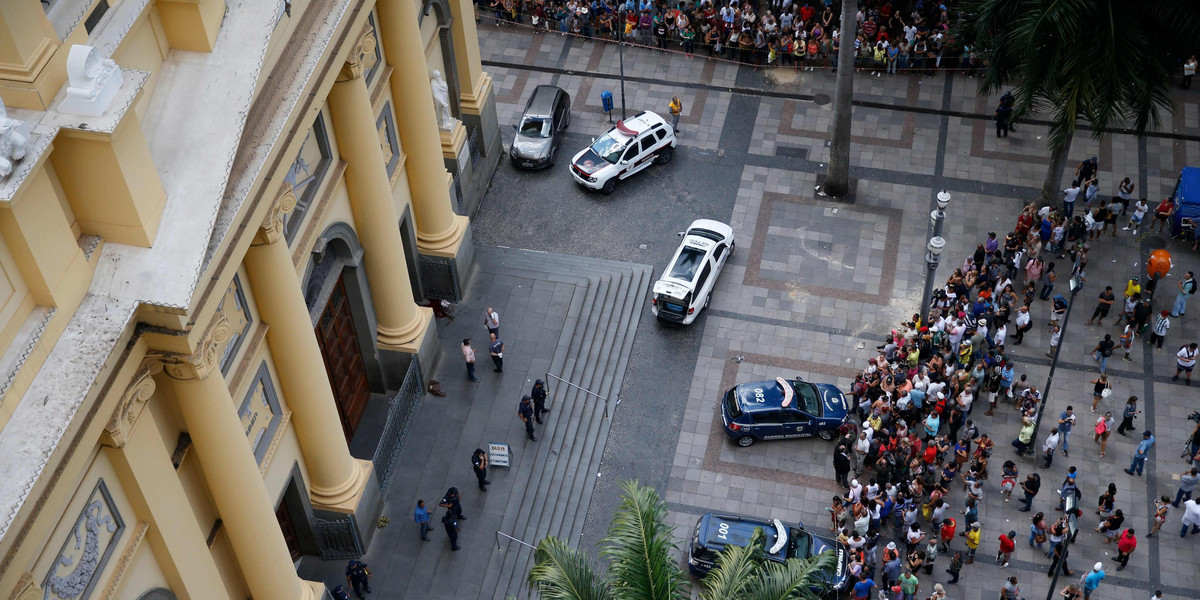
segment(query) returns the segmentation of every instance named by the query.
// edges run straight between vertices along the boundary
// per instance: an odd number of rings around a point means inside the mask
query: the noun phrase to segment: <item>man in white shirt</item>
[[[1073,181],[1070,187],[1066,188],[1063,192],[1064,216],[1069,220],[1073,217],[1074,204],[1076,199],[1080,191],[1079,183],[1077,181]]]
[[[493,334],[499,337],[500,315],[490,307],[487,307],[485,315],[485,326],[490,334]]]
[[[1015,321],[1016,331],[1014,345],[1022,345],[1024,335],[1028,330],[1032,328],[1032,320],[1027,306],[1023,306],[1018,309]]]
[[[1193,370],[1196,363],[1197,351],[1200,346],[1196,343],[1181,347],[1177,354],[1177,370],[1171,381],[1177,381],[1179,377],[1180,373],[1186,372],[1186,385],[1190,386],[1191,376]]]
[[[1041,468],[1050,468],[1060,439],[1060,435],[1057,427],[1054,427],[1043,443],[1042,448],[1044,463]]]
[[[1132,234],[1136,235],[1138,228],[1142,222],[1145,215],[1148,210],[1148,206],[1145,199],[1139,199],[1134,205],[1134,215],[1132,216],[1128,226],[1127,226],[1122,229],[1127,231],[1132,229]]]

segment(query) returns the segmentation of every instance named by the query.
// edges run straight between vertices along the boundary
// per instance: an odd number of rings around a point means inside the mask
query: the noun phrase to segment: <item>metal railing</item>
[[[547,381],[553,379],[594,397],[604,402],[604,418],[609,420],[609,402],[607,398],[562,378],[547,372],[546,375]]]
[[[497,530],[495,533],[496,535],[496,543],[498,551],[502,549],[502,545],[500,539],[502,537],[512,541],[514,541],[532,550],[536,550],[536,547],[524,541]]]

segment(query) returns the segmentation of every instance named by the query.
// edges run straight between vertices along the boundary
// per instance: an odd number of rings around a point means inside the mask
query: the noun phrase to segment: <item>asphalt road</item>
[[[569,159],[598,132],[572,132],[562,145],[556,167],[541,171],[521,171],[503,159],[474,224],[474,234],[479,244],[506,246],[648,264],[661,273],[679,242],[677,234],[698,217],[727,221],[731,217],[743,164],[725,160],[720,152],[694,150],[681,145],[668,165],[655,165],[620,183],[613,195],[605,196],[578,186],[568,173]],[[648,295],[620,395],[621,404],[616,413],[580,545],[596,560],[599,554],[598,544],[620,499],[619,481],[636,478],[665,492],[704,326],[704,316],[685,329],[660,325],[649,312]]]

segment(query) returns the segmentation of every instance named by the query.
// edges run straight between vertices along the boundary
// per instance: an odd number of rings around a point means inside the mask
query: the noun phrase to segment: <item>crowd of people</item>
[[[1059,350],[1067,301],[1060,290],[1067,277],[1086,279],[1089,247],[1107,235],[1117,235],[1116,220],[1129,207],[1134,186],[1125,178],[1111,199],[1098,200],[1095,193],[1067,198],[1053,207],[1024,206],[1004,239],[991,232],[934,293],[931,305],[890,332],[851,387],[859,427],[839,440],[833,458],[837,480],[848,492],[835,496],[829,509],[832,529],[851,550],[852,597],[861,600],[878,588],[881,599],[915,599],[923,577],[934,575],[934,563],[947,574],[945,585],[957,584],[961,571],[976,560],[980,546],[996,539],[996,563],[1006,568],[1020,538],[1048,559],[1048,574],[1074,575],[1065,558],[1070,512],[1065,500],[1072,497],[1076,522],[1095,521],[1094,530],[1116,547],[1116,571],[1126,568],[1139,536],[1122,509],[1135,499],[1119,499],[1115,482],[1102,483],[1071,465],[1061,481],[1044,482],[1038,470],[1050,468],[1057,454],[1070,458],[1072,432],[1087,426],[1099,457],[1104,457],[1111,432],[1139,440],[1126,473],[1140,477],[1156,441],[1151,430],[1138,431],[1139,399],[1131,395],[1118,410],[1121,422],[1101,404],[1112,394],[1107,359],[1123,349],[1127,361],[1133,341],[1152,328],[1152,344],[1160,347],[1172,317],[1182,315],[1196,286],[1191,273],[1180,280],[1174,303],[1151,320],[1157,279],[1141,282],[1135,274],[1118,290],[1104,285],[1086,326],[1115,326],[1117,335],[1105,333],[1092,351],[1099,372],[1092,382],[1091,418],[1081,419],[1073,406],[1051,412],[1042,405],[1043,393],[1020,370],[1009,349],[1024,343],[1026,333],[1041,322],[1046,328],[1051,359]],[[1182,510],[1182,536],[1200,530],[1200,505],[1190,498],[1200,477],[1200,423],[1182,455],[1194,467],[1184,472],[1174,501],[1164,496],[1154,504],[1147,537],[1156,535],[1174,507]],[[1008,502],[1017,492],[1021,512],[1032,513],[1024,530],[986,531],[979,516],[984,495],[990,486]],[[1099,563],[1061,592],[1064,597],[1088,598],[1105,576],[1104,564]],[[996,440],[986,431],[989,420],[1007,410],[1022,424],[1014,440]],[[1176,355],[1177,372],[1190,375],[1196,356],[1196,344],[1185,344]],[[1096,185],[1096,160],[1088,159],[1077,169],[1075,178],[1090,186]],[[1015,575],[1006,582],[1000,598],[1018,598],[1019,582]],[[1048,496],[1053,503],[1038,511],[1034,499]],[[1017,465],[1022,454],[1034,458],[1027,468]],[[1096,493],[1095,519],[1085,515]],[[1145,199],[1132,206],[1144,216]],[[931,598],[945,597],[941,582]],[[1087,207],[1076,215],[1075,201]]]
[[[751,64],[813,69],[831,67],[836,70],[842,37],[841,15],[831,0],[697,0],[480,0],[479,14],[490,16],[498,24],[527,24],[537,30],[631,42],[661,48],[678,48],[690,55],[700,48],[712,55]],[[982,66],[972,47],[958,43],[951,34],[950,2],[863,0],[857,13],[854,43],[856,67],[887,73],[907,72],[932,73],[945,67],[973,75]]]

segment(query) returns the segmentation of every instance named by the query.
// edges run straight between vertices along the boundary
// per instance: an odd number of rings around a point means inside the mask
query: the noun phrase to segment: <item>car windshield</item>
[[[807,558],[811,551],[811,536],[808,534],[796,528],[789,528],[789,538],[787,552],[787,558]]]
[[[622,153],[626,147],[626,142],[617,139],[606,133],[606,134],[597,139],[590,148],[598,155],[609,163],[615,164],[619,160]]]
[[[816,416],[820,416],[822,412],[819,392],[814,385],[804,382],[791,382],[798,398],[797,407],[803,411]]]
[[[706,254],[704,250],[689,246],[685,246],[681,250],[679,255],[669,273],[669,277],[688,282],[692,281],[701,265]]]
[[[550,138],[552,130],[552,124],[550,119],[543,117],[525,116],[520,126],[519,131],[521,135],[536,138]]]

